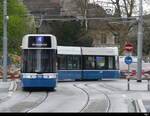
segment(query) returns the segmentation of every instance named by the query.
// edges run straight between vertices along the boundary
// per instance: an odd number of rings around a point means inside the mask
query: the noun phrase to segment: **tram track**
[[[7,92],[3,95],[4,94],[1,94],[0,99],[0,104],[8,101],[14,98],[15,97],[20,95],[20,93],[21,92],[9,90],[8,89],[5,91],[9,91]],[[26,95],[27,97],[29,93],[25,93],[25,95],[23,95],[24,96],[26,97]],[[22,95],[21,93],[21,97]]]
[[[5,97],[1,97],[0,100],[0,104],[7,101],[11,98],[12,92],[10,93],[9,91],[6,96],[5,94]]]
[[[86,112],[84,111],[88,112],[88,110],[87,110],[89,106],[92,102],[91,98],[92,99],[91,95],[92,96],[92,94],[90,94],[90,92],[86,89],[82,87],[81,87],[77,84],[73,84],[74,87],[78,89],[79,89],[86,94],[86,101],[84,105],[84,107],[83,105],[79,112],[81,113],[82,112]],[[111,106],[111,102],[108,95],[104,92],[94,88],[94,87],[89,86],[91,85],[85,84],[79,84],[86,87],[89,89],[90,87],[91,91],[93,89],[97,91],[99,94],[100,92],[102,97],[103,95],[106,103],[107,101],[107,107],[104,109],[106,110],[100,111],[95,110],[97,111],[95,112],[109,112]],[[40,106],[48,97],[49,93],[48,95],[48,91],[45,96],[38,101],[38,102],[33,105],[29,109],[22,111],[27,113],[29,112],[33,112],[31,111],[37,108],[36,107]],[[32,92],[31,93],[32,95]]]
[[[83,112],[88,105],[90,100],[90,96],[88,92],[84,89],[80,87],[78,87],[75,83],[73,86],[81,90],[87,95],[87,99],[85,104],[81,110],[78,112]]]
[[[136,112],[137,112],[136,108],[137,110],[137,105],[135,103],[136,100],[131,97],[130,97],[127,95],[128,91],[123,90],[112,86],[107,84],[101,83],[102,84],[98,84],[98,86],[104,88],[106,92],[107,90],[107,93],[110,93],[110,90],[112,94],[118,94],[118,96],[122,96],[122,99],[126,100],[126,101],[128,104],[128,112]],[[132,108],[132,111],[131,110]],[[136,110],[133,110],[134,109]]]
[[[30,111],[31,112],[83,112],[84,108],[87,106],[88,102],[89,101],[87,95],[88,97],[88,93],[81,88],[76,83],[75,85],[71,83],[72,84],[68,84],[66,82],[64,86],[64,84],[59,84],[58,88],[57,86],[57,91],[55,92],[50,93],[48,97],[45,102],[42,103],[37,107]]]
[[[22,96],[24,97],[19,100],[22,100],[28,97],[28,95],[29,97],[31,93],[30,92],[26,93],[23,95],[17,92],[13,93],[15,92],[8,92],[8,95],[6,97],[2,98],[0,98],[0,104],[8,101],[17,97],[17,96],[21,96],[22,98]],[[16,95],[13,95],[14,94]]]
[[[45,96],[35,104],[29,109],[23,112],[29,113],[30,112],[40,105],[48,98],[49,94],[49,92],[46,92]],[[32,95],[32,92],[31,93]]]
[[[120,112],[120,108],[116,104],[121,103],[122,106],[121,111],[128,111],[125,109],[126,110],[122,109],[127,107],[124,104],[126,100],[130,101],[130,97],[125,95],[127,94],[125,93],[123,94],[119,89],[111,87],[112,86],[107,87],[107,84],[99,83],[83,82],[85,83],[76,83],[60,84],[58,87],[56,92],[50,93],[47,91],[39,91],[33,92],[35,91],[28,92],[24,92],[20,89],[13,93],[10,99],[1,103],[0,104],[0,111],[5,112],[26,112],[24,113],[36,112],[81,112],[79,113],[86,112],[110,112],[114,111]]]
[[[89,107],[93,107],[94,105],[97,106],[101,106],[101,102],[99,102],[93,101],[94,97],[91,93],[89,93],[91,92],[86,89],[82,87],[77,86],[79,85],[74,84],[75,87],[81,90],[86,93],[87,97],[87,100],[84,106],[80,111],[81,112],[88,112]],[[109,111],[111,107],[111,101],[108,95],[104,92],[96,89],[96,88],[92,87],[86,83],[87,84],[82,84],[89,89],[94,90],[93,92],[96,90],[96,92],[101,93],[101,98],[103,95],[104,98],[102,99],[106,99],[102,102],[108,105],[104,108],[106,109],[101,110],[96,108],[97,109],[95,109],[92,111],[99,112],[109,112]]]
[[[35,108],[39,106],[41,104],[46,100],[48,96],[48,92],[29,92],[28,95],[21,99],[16,103],[14,104],[10,107],[9,108],[10,111],[13,112],[23,112],[27,113],[31,111]]]
[[[111,107],[111,100],[107,94],[106,92],[99,90],[98,89],[91,86],[87,84],[85,84],[85,86],[90,87],[103,94],[106,98],[107,104],[108,104],[106,109],[105,112],[109,112],[109,111]]]
[[[47,98],[49,94],[48,92],[28,92],[16,91],[11,97],[7,98],[7,97],[2,101],[0,101],[0,111],[3,112],[25,112],[27,113],[31,111],[35,108],[37,107],[44,102]]]
[[[0,104],[0,111],[3,112],[9,112],[14,110],[11,110],[14,104],[16,104],[21,101],[25,99],[30,96],[30,93],[28,92],[19,92],[21,91],[11,92],[9,91],[7,96],[5,98],[1,99]]]

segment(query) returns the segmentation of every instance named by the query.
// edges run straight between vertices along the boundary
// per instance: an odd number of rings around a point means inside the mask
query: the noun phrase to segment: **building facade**
[[[80,2],[84,0],[22,0],[22,2],[26,5],[30,12],[32,14],[36,17],[41,15],[45,18],[59,18],[63,16],[79,17],[83,17],[83,8],[81,8],[81,4]],[[115,38],[113,34],[107,30],[102,30],[104,29],[97,30],[97,27],[91,29],[93,34],[92,35],[90,38],[93,40],[93,44],[92,45],[97,47],[104,46],[116,46],[115,42]],[[43,23],[42,21],[42,26],[40,28],[40,33],[48,33],[51,28],[50,26],[49,28],[48,22],[44,21]],[[93,9],[89,11],[88,16],[93,16],[94,18],[93,11],[94,13],[94,8],[91,8]],[[89,21],[88,23],[88,27],[89,29],[91,24]],[[97,26],[97,24],[95,23],[96,24],[95,26]],[[104,10],[103,13],[105,12]],[[91,25],[93,26],[95,25]],[[101,26],[100,24],[99,26]],[[102,26],[103,28],[103,25]]]

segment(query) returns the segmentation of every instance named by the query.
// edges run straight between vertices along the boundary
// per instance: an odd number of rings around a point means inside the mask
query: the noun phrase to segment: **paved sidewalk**
[[[12,80],[7,80],[7,82],[3,82],[2,78],[1,80],[0,78],[0,89],[7,88],[9,88],[11,81]]]
[[[124,94],[124,97],[129,98],[127,99],[140,100],[144,103],[143,104],[148,112],[150,111],[150,91],[148,91],[148,84],[147,80],[144,80],[140,83],[135,80],[131,80],[130,83],[130,91],[128,91],[128,87],[127,80],[125,79],[116,79],[115,81],[110,79],[111,80],[103,80],[104,85],[109,89],[116,91],[118,91],[120,93]]]

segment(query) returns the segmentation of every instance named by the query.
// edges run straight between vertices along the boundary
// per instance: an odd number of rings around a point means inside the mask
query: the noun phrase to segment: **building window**
[[[58,64],[59,70],[65,70],[67,66],[66,56],[59,56],[58,59]]]

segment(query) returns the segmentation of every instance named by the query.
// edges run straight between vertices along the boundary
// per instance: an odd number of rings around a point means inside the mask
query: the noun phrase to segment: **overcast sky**
[[[143,6],[144,11],[146,14],[150,14],[150,0],[146,3],[145,1],[143,4],[144,8]],[[149,4],[148,5],[148,3],[149,3]]]
[[[114,7],[111,3],[110,5],[111,1],[112,0],[95,0],[96,1],[100,1],[102,2],[97,2],[102,6],[103,6],[104,9],[108,9],[108,8],[112,9],[112,13],[114,11]],[[144,14],[150,14],[150,0],[146,0],[148,2],[144,2],[146,1],[144,0],[143,1],[143,6]],[[135,12],[136,10],[135,15],[138,15],[138,12],[137,12],[139,8],[138,9],[139,5],[139,0],[136,0],[137,4],[136,2],[137,5],[137,9],[136,7]],[[89,0],[92,2],[94,0]],[[108,2],[108,3],[107,4],[107,2]],[[149,3],[149,4],[148,5],[148,3]]]

